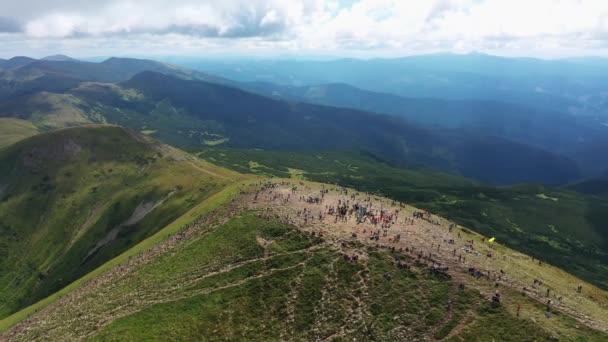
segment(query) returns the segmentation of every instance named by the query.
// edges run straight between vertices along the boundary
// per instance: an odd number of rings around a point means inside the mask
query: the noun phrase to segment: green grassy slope
[[[13,118],[0,118],[0,149],[9,145],[38,133],[38,128],[31,123],[30,121]]]
[[[41,131],[79,125],[88,124],[95,122],[103,124],[104,120],[97,120],[86,113],[82,110],[83,101],[72,95],[66,94],[59,94],[47,92],[41,92],[26,96],[23,96],[0,103],[0,116],[11,118],[16,118],[28,121]]]
[[[532,321],[516,319],[509,311],[502,308],[492,309],[472,290],[455,290],[452,314],[446,317],[448,290],[452,285],[450,280],[436,277],[420,268],[405,270],[396,267],[396,255],[360,246],[351,246],[364,250],[368,258],[358,263],[346,262],[336,247],[256,212],[237,212],[225,207],[185,232],[180,243],[158,248],[163,252],[140,255],[114,271],[106,274],[57,305],[41,312],[28,328],[10,332],[5,336],[11,340],[54,340],[68,337],[101,341],[180,340],[353,340],[412,340],[432,337],[457,341],[495,340],[508,341],[545,341],[553,334]],[[586,340],[600,340],[601,334],[579,327],[573,335]],[[555,315],[555,323],[574,328],[574,323],[565,316]],[[392,280],[385,279],[386,271],[392,274]]]
[[[0,317],[4,317],[53,293],[159,230],[201,201],[215,193],[230,183],[234,174],[212,166],[136,133],[114,126],[85,126],[56,131],[35,136],[17,143],[0,152]]]
[[[346,151],[327,153],[286,153],[255,150],[213,149],[209,148],[200,153],[201,157],[219,165],[241,172],[283,177],[301,177],[316,181],[338,184],[388,196],[421,208],[425,208],[488,236],[495,236],[501,243],[556,265],[603,288],[608,288],[608,200],[561,189],[535,186],[492,187],[479,184],[460,177],[420,170],[397,168],[385,163],[370,154],[354,151]]]

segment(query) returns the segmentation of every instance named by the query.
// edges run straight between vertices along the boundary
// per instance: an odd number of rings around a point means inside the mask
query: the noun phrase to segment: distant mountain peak
[[[32,61],[36,59],[30,57],[24,56],[15,56],[11,58],[10,57],[9,61],[26,60],[30,60]]]
[[[135,62],[140,63],[145,62],[149,63],[162,64],[162,63],[155,61],[147,59],[143,59],[126,57],[110,57],[108,58],[101,63],[106,64],[114,63],[127,62]]]
[[[0,68],[8,69],[17,68],[21,67],[37,60],[26,56],[16,56],[6,60],[0,61]]]
[[[109,63],[118,61],[126,59],[130,59],[131,58],[114,57],[110,57],[101,62],[104,63]]]
[[[53,55],[42,58],[41,60],[50,61],[77,61],[77,60],[71,57],[65,55],[59,54],[55,54],[57,55]]]

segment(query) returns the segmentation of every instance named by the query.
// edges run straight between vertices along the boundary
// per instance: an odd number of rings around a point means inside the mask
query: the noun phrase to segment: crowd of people
[[[474,239],[461,241],[461,234],[457,224],[436,219],[428,210],[414,210],[410,216],[402,214],[406,206],[402,203],[394,201],[388,203],[371,195],[353,192],[349,193],[348,189],[337,187],[314,190],[301,183],[291,187],[291,195],[303,190],[297,200],[305,206],[298,215],[305,226],[313,224],[316,216],[318,222],[324,222],[327,216],[333,217],[334,224],[353,222],[354,231],[350,237],[358,240],[360,233],[377,247],[408,255],[418,263],[428,265],[431,272],[448,274],[447,262],[453,262],[468,267],[468,274],[479,280],[483,279],[494,283],[497,288],[500,283],[509,284],[509,278],[504,270],[497,271],[478,267],[474,265],[468,265],[466,255],[471,254],[476,257],[482,253],[476,248]],[[291,198],[276,191],[277,184],[265,183],[255,195],[255,201],[262,192],[266,201],[279,201],[288,202]],[[407,228],[417,225],[427,227],[422,221],[438,227],[438,229],[426,228],[424,241],[418,240],[407,240]],[[482,246],[488,250],[484,253],[488,259],[492,258],[491,246],[482,238]],[[490,301],[498,305],[502,299],[497,289]],[[357,262],[359,257],[355,254],[345,256],[349,261]],[[533,288],[540,288],[543,284],[542,280],[534,279]],[[338,194],[327,202],[326,197],[330,192]],[[480,262],[477,258],[470,258],[470,263]],[[546,297],[550,296],[551,291],[547,286]],[[461,248],[449,247],[461,243]],[[582,286],[578,286],[577,292],[582,292]],[[399,261],[400,268],[407,264]],[[318,235],[323,237],[323,231],[318,231]],[[550,298],[547,307],[552,303]],[[529,291],[524,287],[524,292]]]

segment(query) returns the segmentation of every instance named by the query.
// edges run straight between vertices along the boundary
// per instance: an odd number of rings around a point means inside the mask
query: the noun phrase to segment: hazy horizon
[[[442,51],[423,53],[417,53],[392,56],[351,56],[347,55],[299,54],[256,55],[236,54],[225,53],[225,54],[194,55],[150,54],[120,54],[104,55],[84,54],[80,55],[68,54],[61,51],[47,54],[20,54],[8,55],[4,54],[0,55],[0,59],[7,60],[16,57],[28,57],[36,59],[42,59],[47,57],[60,56],[64,56],[84,61],[95,62],[99,62],[109,58],[123,58],[146,59],[164,61],[172,59],[195,60],[220,60],[232,61],[247,60],[274,61],[289,60],[313,61],[360,60],[364,61],[369,60],[384,60],[399,59],[411,57],[440,56],[458,56],[479,55],[510,59],[528,59],[546,61],[575,60],[580,59],[593,59],[608,60],[608,56],[591,55],[546,57],[519,55],[513,56],[487,53],[475,51],[467,52],[458,52]]]
[[[304,58],[387,58],[434,53],[468,53],[473,51],[508,57],[560,58],[589,56],[608,57],[608,2],[589,0],[541,0],[532,2],[488,0],[438,0],[423,2],[384,0],[256,0],[250,1],[228,0],[220,2],[183,0],[177,1],[106,1],[102,2],[63,0],[45,1],[35,0],[13,1],[1,0],[2,10],[0,17],[0,42],[3,46],[3,56],[25,55],[39,57],[60,53],[80,58],[107,56],[210,56],[218,58],[244,56],[259,58],[295,57]]]

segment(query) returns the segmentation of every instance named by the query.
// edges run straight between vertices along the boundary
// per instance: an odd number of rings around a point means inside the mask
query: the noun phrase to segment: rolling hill
[[[24,120],[13,118],[0,118],[0,149],[8,146],[26,138],[39,133],[39,129],[33,125],[31,121]]]
[[[131,130],[114,126],[101,125],[63,129],[30,137],[0,151],[0,270],[0,317],[4,317],[53,293],[143,240],[180,216],[202,200],[211,196],[239,177],[235,174],[220,169]]]
[[[119,82],[127,80],[136,74],[143,71],[152,71],[169,74],[184,78],[210,80],[216,82],[224,82],[221,78],[212,76],[201,72],[189,70],[149,60],[113,57],[99,63],[87,62],[70,59],[60,58],[37,60],[25,57],[15,57],[2,64],[6,70],[0,70],[0,100],[31,94],[42,91],[61,93],[73,88],[86,81],[95,82]]]
[[[76,61],[78,60],[65,55],[59,54],[55,55],[46,56],[40,60],[53,61]]]
[[[6,60],[4,60],[0,61],[0,69],[11,69],[16,68],[27,65],[28,64],[36,60],[34,59],[29,57],[21,56],[16,56]]]

